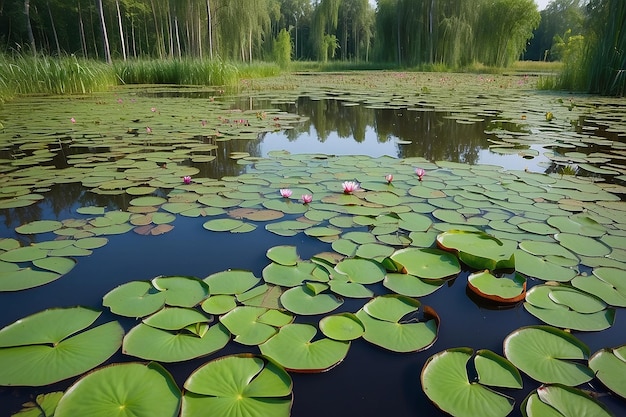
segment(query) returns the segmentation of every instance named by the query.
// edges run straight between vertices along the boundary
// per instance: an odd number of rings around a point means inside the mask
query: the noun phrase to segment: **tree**
[[[277,64],[283,68],[288,67],[291,61],[292,49],[292,45],[291,38],[288,31],[283,28],[279,33],[277,38],[274,44],[274,60]]]
[[[583,5],[583,0],[552,0],[545,9],[540,12],[541,18],[540,24],[534,32],[524,57],[525,59],[536,60],[553,60],[560,58],[552,56],[551,52],[555,36],[563,36],[569,29],[571,36],[583,35],[585,16]]]
[[[30,18],[30,0],[24,0],[24,13],[26,21],[26,26],[29,44],[33,55],[36,55],[37,51],[34,37],[31,23]]]
[[[105,59],[108,64],[112,62],[108,36],[104,14],[104,10],[102,0],[96,0],[96,4],[99,12],[101,32],[104,50]]]

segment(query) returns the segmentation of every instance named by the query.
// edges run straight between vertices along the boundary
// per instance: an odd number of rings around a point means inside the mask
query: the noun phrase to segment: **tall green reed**
[[[115,62],[113,66],[120,81],[126,84],[165,84],[188,85],[207,85],[222,86],[235,85],[239,78],[239,71],[235,65],[219,60],[206,60],[187,58],[181,59],[151,60],[144,59]]]
[[[73,94],[78,93],[83,94],[98,91],[102,91],[113,85],[117,84],[115,73],[110,66],[97,61],[80,59],[72,56],[57,58],[50,57],[43,55],[34,56],[22,55],[0,55],[0,100],[7,100],[19,95],[32,94]]]

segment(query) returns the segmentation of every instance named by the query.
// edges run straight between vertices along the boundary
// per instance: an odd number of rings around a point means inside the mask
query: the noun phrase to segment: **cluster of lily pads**
[[[247,174],[215,180],[185,178],[191,170],[166,175],[157,168],[159,182],[170,185],[166,196],[140,196],[130,201],[129,211],[107,211],[99,207],[82,207],[70,224],[42,220],[20,226],[16,232],[26,235],[53,233],[61,239],[22,247],[16,239],[3,239],[2,268],[21,270],[25,261],[34,263],[30,270],[61,264],[80,248],[95,248],[104,242],[101,235],[123,233],[135,228],[135,215],[169,216],[212,217],[201,225],[210,232],[247,233],[263,225],[267,231],[283,236],[302,234],[329,243],[332,250],[302,261],[295,246],[278,246],[266,251],[270,262],[258,278],[251,271],[227,270],[203,278],[172,276],[128,282],[105,294],[102,304],[116,315],[142,319],[126,334],[117,321],[92,327],[100,312],[82,307],[51,309],[29,316],[0,330],[1,385],[42,386],[87,372],[107,360],[121,347],[124,354],[150,362],[109,365],[83,376],[63,395],[41,396],[41,409],[55,408],[55,417],[106,412],[133,404],[138,415],[198,415],[199,410],[213,409],[215,415],[289,415],[292,400],[290,372],[321,372],[338,365],[348,353],[351,343],[360,338],[387,350],[406,353],[423,351],[435,343],[441,323],[436,311],[418,301],[469,267],[468,288],[488,302],[511,304],[524,300],[525,310],[547,324],[516,329],[503,341],[504,355],[459,346],[432,355],[422,370],[422,389],[438,407],[455,416],[485,415],[506,416],[513,408],[513,400],[493,388],[522,388],[519,370],[543,384],[521,404],[526,416],[539,416],[547,406],[567,415],[568,407],[592,409],[600,415],[612,415],[597,401],[576,387],[596,377],[617,395],[626,396],[621,376],[626,370],[624,346],[608,347],[592,355],[582,341],[564,330],[595,331],[611,327],[618,307],[626,307],[626,288],[621,281],[626,260],[624,201],[585,179],[506,171],[500,168],[410,159],[275,154],[269,159],[241,158],[250,167]],[[231,341],[259,350],[250,354],[213,359],[190,375],[181,391],[160,363],[177,362],[215,354]],[[364,305],[357,311],[340,311],[345,298],[362,299]],[[285,191],[316,197],[307,203],[290,199]],[[127,383],[112,390],[104,388],[127,375]],[[478,378],[472,380],[467,371],[470,360]],[[101,398],[104,405],[95,406],[87,398]],[[140,388],[149,382],[156,388],[148,393]],[[56,267],[57,279],[66,271]],[[529,278],[534,285],[526,291]]]

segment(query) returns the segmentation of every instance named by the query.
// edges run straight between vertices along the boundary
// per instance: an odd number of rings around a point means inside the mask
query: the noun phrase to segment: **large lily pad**
[[[285,370],[272,361],[262,357],[249,355],[235,355],[219,358],[206,364],[195,370],[184,383],[186,391],[184,396],[181,417],[192,417],[210,415],[216,417],[263,417],[267,416],[288,417],[290,413],[292,398],[292,380]]]
[[[558,327],[586,331],[594,331],[603,330],[612,326],[615,319],[615,309],[609,307],[601,300],[592,295],[562,284],[535,286],[528,291],[524,305],[526,310],[546,323]]]
[[[395,252],[389,258],[399,266],[398,270],[425,279],[439,279],[451,277],[457,275],[461,270],[459,262],[456,256],[448,252],[436,249],[405,248]]]
[[[515,303],[524,299],[526,294],[526,280],[522,275],[515,273],[512,277],[507,276],[497,277],[487,271],[473,273],[468,276],[468,288],[480,297],[498,303]]]
[[[478,372],[477,381],[471,381],[467,371],[468,363],[473,358],[473,350],[469,348],[454,348],[435,354],[428,359],[421,373],[421,381],[424,392],[439,408],[453,416],[458,417],[482,416],[489,417],[504,417],[512,411],[514,403],[512,398],[492,390],[488,386],[508,387],[521,388],[521,377],[515,367],[507,360],[488,351],[478,351],[474,359],[474,365]]]
[[[107,366],[85,376],[72,385],[60,400],[54,415],[58,417],[90,416],[97,417],[113,416],[126,417],[172,417],[177,416],[180,409],[181,393],[171,375],[160,365],[156,363],[141,364],[137,363],[124,363]]]
[[[370,301],[356,313],[357,318],[362,322],[365,328],[364,339],[371,343],[395,352],[414,352],[423,350],[431,346],[436,340],[438,333],[438,320],[432,311],[421,319],[417,316],[421,303],[415,299],[399,295],[385,295],[377,297]]]
[[[613,392],[626,400],[626,344],[615,348],[604,348],[593,354],[589,360],[589,367],[595,372],[598,379]]]
[[[105,361],[120,348],[124,331],[118,322],[111,322],[86,330],[102,313],[82,307],[73,307],[71,308],[45,310],[22,319],[0,330],[0,385],[42,386],[84,373]],[[79,331],[83,332],[71,336]]]
[[[457,252],[460,260],[470,267],[481,270],[511,269],[515,268],[515,262],[514,251],[516,248],[516,243],[511,241],[503,241],[483,232],[478,232],[459,230],[449,230],[438,235],[437,240],[437,244],[440,248]]]
[[[594,372],[581,362],[589,358],[589,349],[582,341],[565,331],[549,326],[529,326],[518,329],[507,336],[504,341],[504,354],[514,365],[532,378],[544,383],[561,383],[566,385],[575,386],[591,380],[594,376]]]
[[[277,334],[259,346],[262,353],[276,361],[287,370],[298,372],[320,372],[325,371],[339,364],[347,354],[351,343],[347,341],[340,341],[324,338],[312,341],[318,331],[313,325],[294,323],[282,327]]]
[[[583,416],[606,417],[613,417],[613,414],[600,402],[584,391],[561,384],[541,385],[525,399],[520,408],[524,417],[574,417]]]

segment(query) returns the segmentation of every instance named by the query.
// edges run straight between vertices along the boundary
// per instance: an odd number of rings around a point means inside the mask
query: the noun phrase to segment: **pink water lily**
[[[189,176],[184,176],[183,179],[184,184],[190,184],[191,182],[191,177]]]
[[[388,184],[392,184],[391,183],[393,180],[393,176],[392,174],[388,174],[385,176],[385,180],[386,180]]]
[[[157,111],[156,107],[151,107],[151,112],[156,112]]]
[[[342,183],[343,190],[345,194],[351,194],[355,191],[359,189],[359,185],[360,184],[355,181],[346,181]]]
[[[313,198],[313,196],[309,194],[303,194],[301,197],[302,200],[304,204],[308,204],[312,202]]]
[[[75,124],[76,123],[76,119],[73,117],[70,118],[71,123]]]
[[[280,189],[280,195],[285,198],[289,198],[292,194],[292,190],[291,189],[283,188],[285,189]]]
[[[146,127],[146,131],[148,134],[152,133],[152,129],[148,126]]]
[[[425,174],[425,170],[421,168],[417,168],[415,171],[418,177],[419,181],[422,181],[423,177]]]

